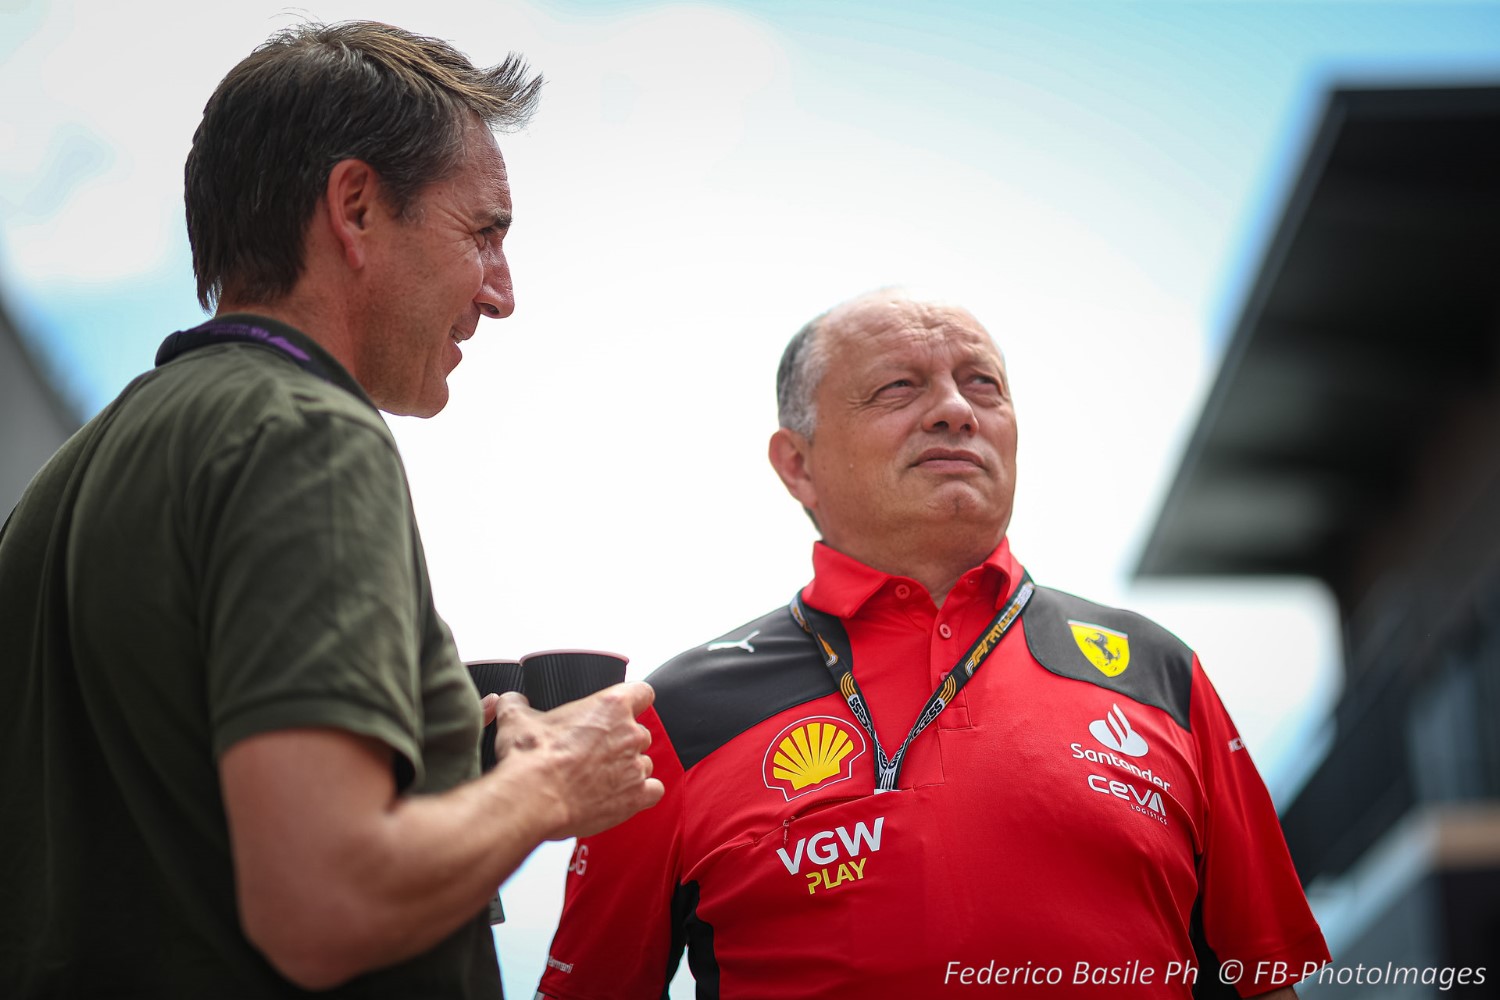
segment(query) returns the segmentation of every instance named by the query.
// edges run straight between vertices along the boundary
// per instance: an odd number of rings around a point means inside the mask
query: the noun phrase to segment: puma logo
[[[756,651],[750,641],[761,632],[758,628],[742,639],[737,641],[722,641],[710,643],[706,647],[708,651],[715,651],[734,648],[739,648],[751,653]]]

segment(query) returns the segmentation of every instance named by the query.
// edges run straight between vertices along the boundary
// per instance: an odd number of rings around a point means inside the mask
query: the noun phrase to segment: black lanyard
[[[805,605],[799,591],[788,606],[792,616],[819,648],[823,661],[848,704],[852,713],[868,734],[876,750],[876,793],[894,791],[908,748],[920,733],[932,723],[991,654],[1012,625],[1019,619],[1035,590],[1029,574],[1025,574],[1006,605],[965,654],[948,673],[924,705],[904,741],[892,757],[887,757],[876,734],[865,699],[852,672],[852,654],[846,632],[836,617]]]
[[[287,338],[263,327],[249,323],[211,320],[195,328],[170,334],[159,347],[155,361],[158,367],[191,350],[222,343],[236,342],[257,344],[279,350],[305,371],[326,382],[334,381],[327,368],[315,357]]]

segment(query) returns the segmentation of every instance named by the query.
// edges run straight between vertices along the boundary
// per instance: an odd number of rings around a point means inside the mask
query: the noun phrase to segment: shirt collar
[[[921,584],[910,578],[877,570],[819,541],[814,545],[813,558],[815,578],[803,591],[803,597],[811,606],[843,618],[854,617],[871,597],[892,581],[902,581],[918,589],[924,589]],[[1022,567],[1011,554],[1007,536],[982,563],[966,572],[962,577],[976,576],[982,594],[991,591],[994,596],[989,599],[997,609],[1010,595],[1011,590],[1023,574]]]
[[[217,316],[196,328],[170,336],[158,352],[157,365],[162,364],[193,346],[204,346],[190,341],[179,343],[179,338],[190,338],[201,331],[211,334],[220,331],[231,333],[246,333],[269,348],[286,355],[287,359],[304,367],[307,360],[312,362],[310,370],[327,381],[351,393],[374,409],[378,409],[363,388],[335,357],[313,338],[286,323],[259,314],[235,312]]]

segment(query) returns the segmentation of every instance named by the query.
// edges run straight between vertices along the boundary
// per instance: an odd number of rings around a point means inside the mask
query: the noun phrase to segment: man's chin
[[[993,496],[993,484],[988,482],[976,482],[971,479],[953,479],[941,484],[928,495],[927,508],[947,516],[964,515],[979,515],[996,510],[999,506]]]
[[[445,408],[449,400],[449,394],[446,384],[442,384],[440,393],[434,392],[426,394],[420,399],[413,401],[385,400],[375,400],[377,407],[387,413],[397,416],[407,416],[426,419],[434,416]]]

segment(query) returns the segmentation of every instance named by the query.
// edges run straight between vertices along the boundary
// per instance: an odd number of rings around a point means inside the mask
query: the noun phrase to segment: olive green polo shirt
[[[406,794],[436,793],[476,776],[480,716],[476,694],[435,607],[400,456],[386,424],[354,380],[312,339],[263,317],[223,317],[269,331],[321,363],[328,380],[309,374],[277,347],[233,342],[196,349],[142,376],[59,450],[29,487],[0,536],[0,885],[0,982],[21,984],[7,995],[270,997],[297,994],[246,941],[238,925],[229,841],[216,765],[225,748],[250,735],[292,727],[333,727],[375,738],[391,748],[396,785]],[[489,925],[479,914],[432,953],[352,982],[333,996],[500,996]]]

